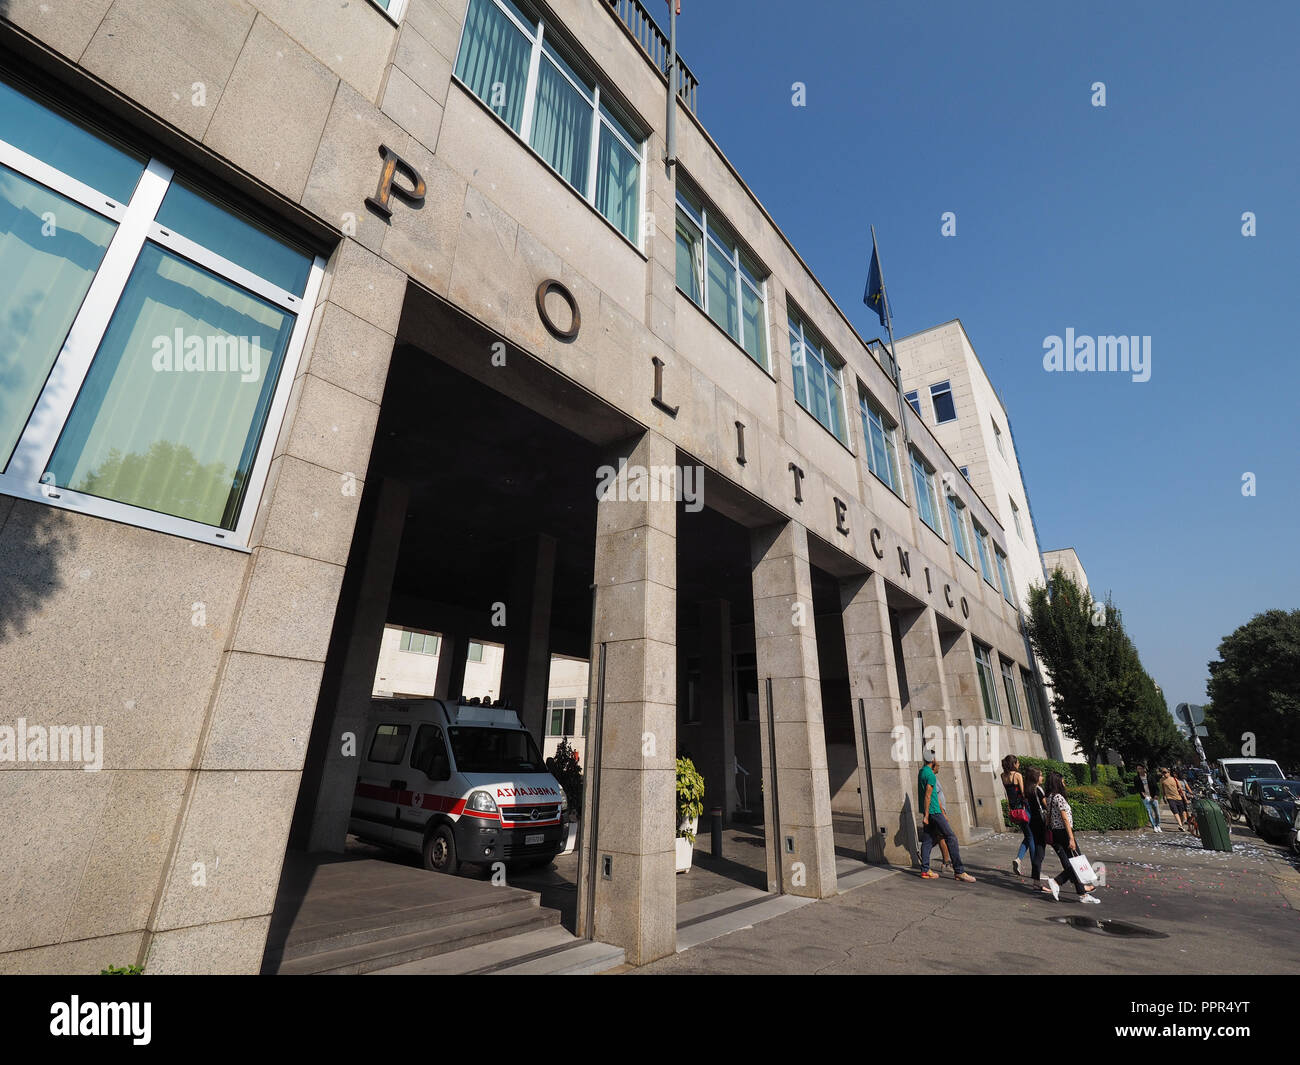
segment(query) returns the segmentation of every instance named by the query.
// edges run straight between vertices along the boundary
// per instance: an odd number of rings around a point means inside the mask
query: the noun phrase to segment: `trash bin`
[[[1231,852],[1233,848],[1227,823],[1219,804],[1211,800],[1202,798],[1193,801],[1192,808],[1201,838],[1203,849]]]

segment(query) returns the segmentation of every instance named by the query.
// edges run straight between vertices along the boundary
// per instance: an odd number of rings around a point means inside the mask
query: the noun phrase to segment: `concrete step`
[[[498,939],[435,956],[375,971],[372,975],[577,975],[600,973],[624,964],[625,954],[622,948],[578,939],[561,927],[556,926]]]
[[[677,948],[679,952],[792,911],[815,901],[814,899],[789,895],[771,895],[746,886],[692,901],[678,908]]]
[[[395,938],[491,917],[517,913],[526,914],[539,908],[539,896],[530,892],[497,890],[461,899],[442,901],[292,929],[280,953],[283,963],[326,952]]]
[[[560,912],[533,906],[522,908],[511,906],[488,915],[425,928],[419,931],[323,951],[283,962],[277,971],[284,975],[329,974],[360,975],[447,953],[489,941],[507,938],[560,924]]]

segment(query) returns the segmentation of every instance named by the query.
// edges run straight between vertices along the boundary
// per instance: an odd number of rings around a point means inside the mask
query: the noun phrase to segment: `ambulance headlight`
[[[492,813],[497,813],[498,809],[493,797],[485,791],[474,791],[470,796],[467,803],[469,809],[479,812]]]
[[[560,807],[561,813],[567,812],[569,804],[568,802],[567,793],[563,793],[561,798]]]

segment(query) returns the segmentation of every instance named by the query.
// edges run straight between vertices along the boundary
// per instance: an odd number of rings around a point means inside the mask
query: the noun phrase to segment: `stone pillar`
[[[366,527],[359,525],[340,600],[335,631],[321,687],[291,845],[309,851],[344,851],[360,754],[363,747],[375,677],[409,498],[407,485],[385,478],[377,487],[372,519]],[[355,736],[354,752],[345,753],[341,737],[347,732]]]
[[[548,535],[540,534],[518,545],[510,601],[506,604],[506,629],[500,693],[517,711],[522,722],[540,746],[543,740],[550,669],[550,626],[557,541]]]
[[[625,948],[628,963],[639,965],[674,953],[676,941],[675,843],[676,831],[676,504],[669,473],[677,458],[673,443],[649,430],[603,459],[615,467],[624,456],[629,466],[649,469],[658,485],[657,499],[629,500],[616,480],[598,502],[594,572],[595,604],[591,657],[593,695],[600,696],[600,670],[604,667],[603,703],[592,707],[597,718],[588,732],[588,760],[583,819],[584,831],[578,890],[578,933]]]
[[[764,780],[776,785],[765,789],[770,881],[775,881],[772,854],[780,864],[779,888],[785,893],[822,898],[836,894],[837,887],[830,799],[806,528],[791,521],[750,531],[757,667],[759,676]],[[771,706],[768,702],[767,680],[771,680]],[[773,793],[778,810],[772,812]]]
[[[940,761],[938,772],[949,822],[959,839],[964,841],[973,822],[969,790],[959,747],[954,747],[948,726],[955,726],[950,709],[946,668],[935,613],[930,606],[900,613],[902,625],[901,639],[910,694],[909,713],[915,719],[919,713],[923,742],[926,729],[938,729],[930,735],[937,738],[936,746]]]
[[[999,777],[1000,766],[992,770],[980,760],[982,746],[985,754],[994,752],[993,763],[998,763],[1003,755],[1009,752],[1007,729],[989,723],[985,717],[974,650],[969,633],[963,630],[952,630],[940,638],[948,680],[950,712],[954,728],[961,722],[970,775],[970,786],[977,800],[971,811],[971,825],[997,829],[1001,822],[1000,802],[1002,787]],[[997,653],[990,650],[995,692],[1005,722],[1009,717]],[[958,763],[962,786],[966,787],[965,766]]]
[[[444,699],[456,699],[463,693],[467,654],[467,642],[461,633],[445,632],[440,636],[439,656],[435,678],[435,696]]]
[[[726,819],[737,806],[738,796],[736,787],[732,661],[730,603],[725,600],[712,600],[700,604],[700,683],[697,695],[700,702],[701,761],[698,767],[706,783],[705,818],[712,807],[720,806]]]
[[[914,785],[919,768],[909,739],[900,751],[897,728],[910,738],[912,730],[902,708],[885,581],[878,571],[866,577],[841,581],[841,603],[860,778],[868,860],[910,865],[916,851],[917,801]]]

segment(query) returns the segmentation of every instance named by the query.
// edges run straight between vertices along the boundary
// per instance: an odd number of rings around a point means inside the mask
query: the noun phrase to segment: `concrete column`
[[[435,678],[435,696],[445,699],[454,699],[462,694],[466,669],[467,649],[467,641],[461,633],[443,632],[440,637],[439,656]]]
[[[792,521],[750,531],[757,667],[759,676],[764,779],[776,785],[765,789],[770,881],[773,850],[780,865],[779,887],[784,893],[823,898],[836,894],[837,887],[830,799],[806,528]],[[766,688],[771,679],[771,706]],[[777,810],[772,811],[774,793]]]
[[[706,782],[705,817],[714,806],[721,806],[726,820],[737,806],[738,796],[736,785],[731,630],[730,603],[724,599],[700,603],[700,682],[698,696],[700,703],[701,762],[698,767]]]
[[[884,577],[878,571],[864,578],[841,581],[842,615],[862,794],[863,816],[868,838],[868,861],[910,865],[916,848],[917,811],[914,785],[919,766],[914,761],[910,741],[900,750],[896,728],[911,736],[911,725],[903,713]]]
[[[345,844],[360,753],[365,740],[367,719],[409,497],[408,486],[389,478],[379,482],[369,523],[365,509],[360,514],[332,635],[295,816],[291,846],[310,851],[342,851]],[[356,737],[349,753],[342,740],[347,732]]]
[[[935,614],[931,607],[900,613],[902,625],[901,639],[910,695],[909,714],[915,719],[918,714],[923,738],[927,729],[938,729],[930,734],[937,739],[936,746],[940,761],[938,772],[950,824],[960,840],[967,839],[969,825],[974,823],[971,811],[970,793],[959,748],[953,742],[949,727],[956,727],[950,709],[946,667]]]
[[[976,661],[971,636],[965,630],[954,630],[940,637],[947,674],[950,710],[953,726],[961,721],[970,775],[970,785],[977,799],[971,810],[971,826],[998,829],[1001,821],[1000,802],[1002,787],[999,777],[1000,766],[994,771],[981,761],[981,746],[986,754],[993,751],[993,762],[997,763],[1009,751],[1007,729],[989,723],[985,717]],[[990,650],[995,692],[1005,721],[1009,720],[998,655]],[[965,765],[958,767],[965,787]]]
[[[510,601],[506,604],[506,627],[500,693],[518,712],[522,722],[540,746],[543,740],[550,669],[550,625],[557,544],[554,538],[544,534],[540,534],[518,545]]]
[[[595,598],[591,662],[594,720],[588,732],[587,785],[583,813],[584,835],[579,879],[578,932],[624,948],[628,962],[639,965],[674,953],[676,941],[675,847],[676,827],[676,505],[669,470],[677,460],[674,444],[650,430],[602,458],[612,466],[625,456],[628,468],[646,468],[657,484],[656,499],[627,499],[616,480],[598,502],[594,572]],[[599,685],[603,665],[603,698]]]

